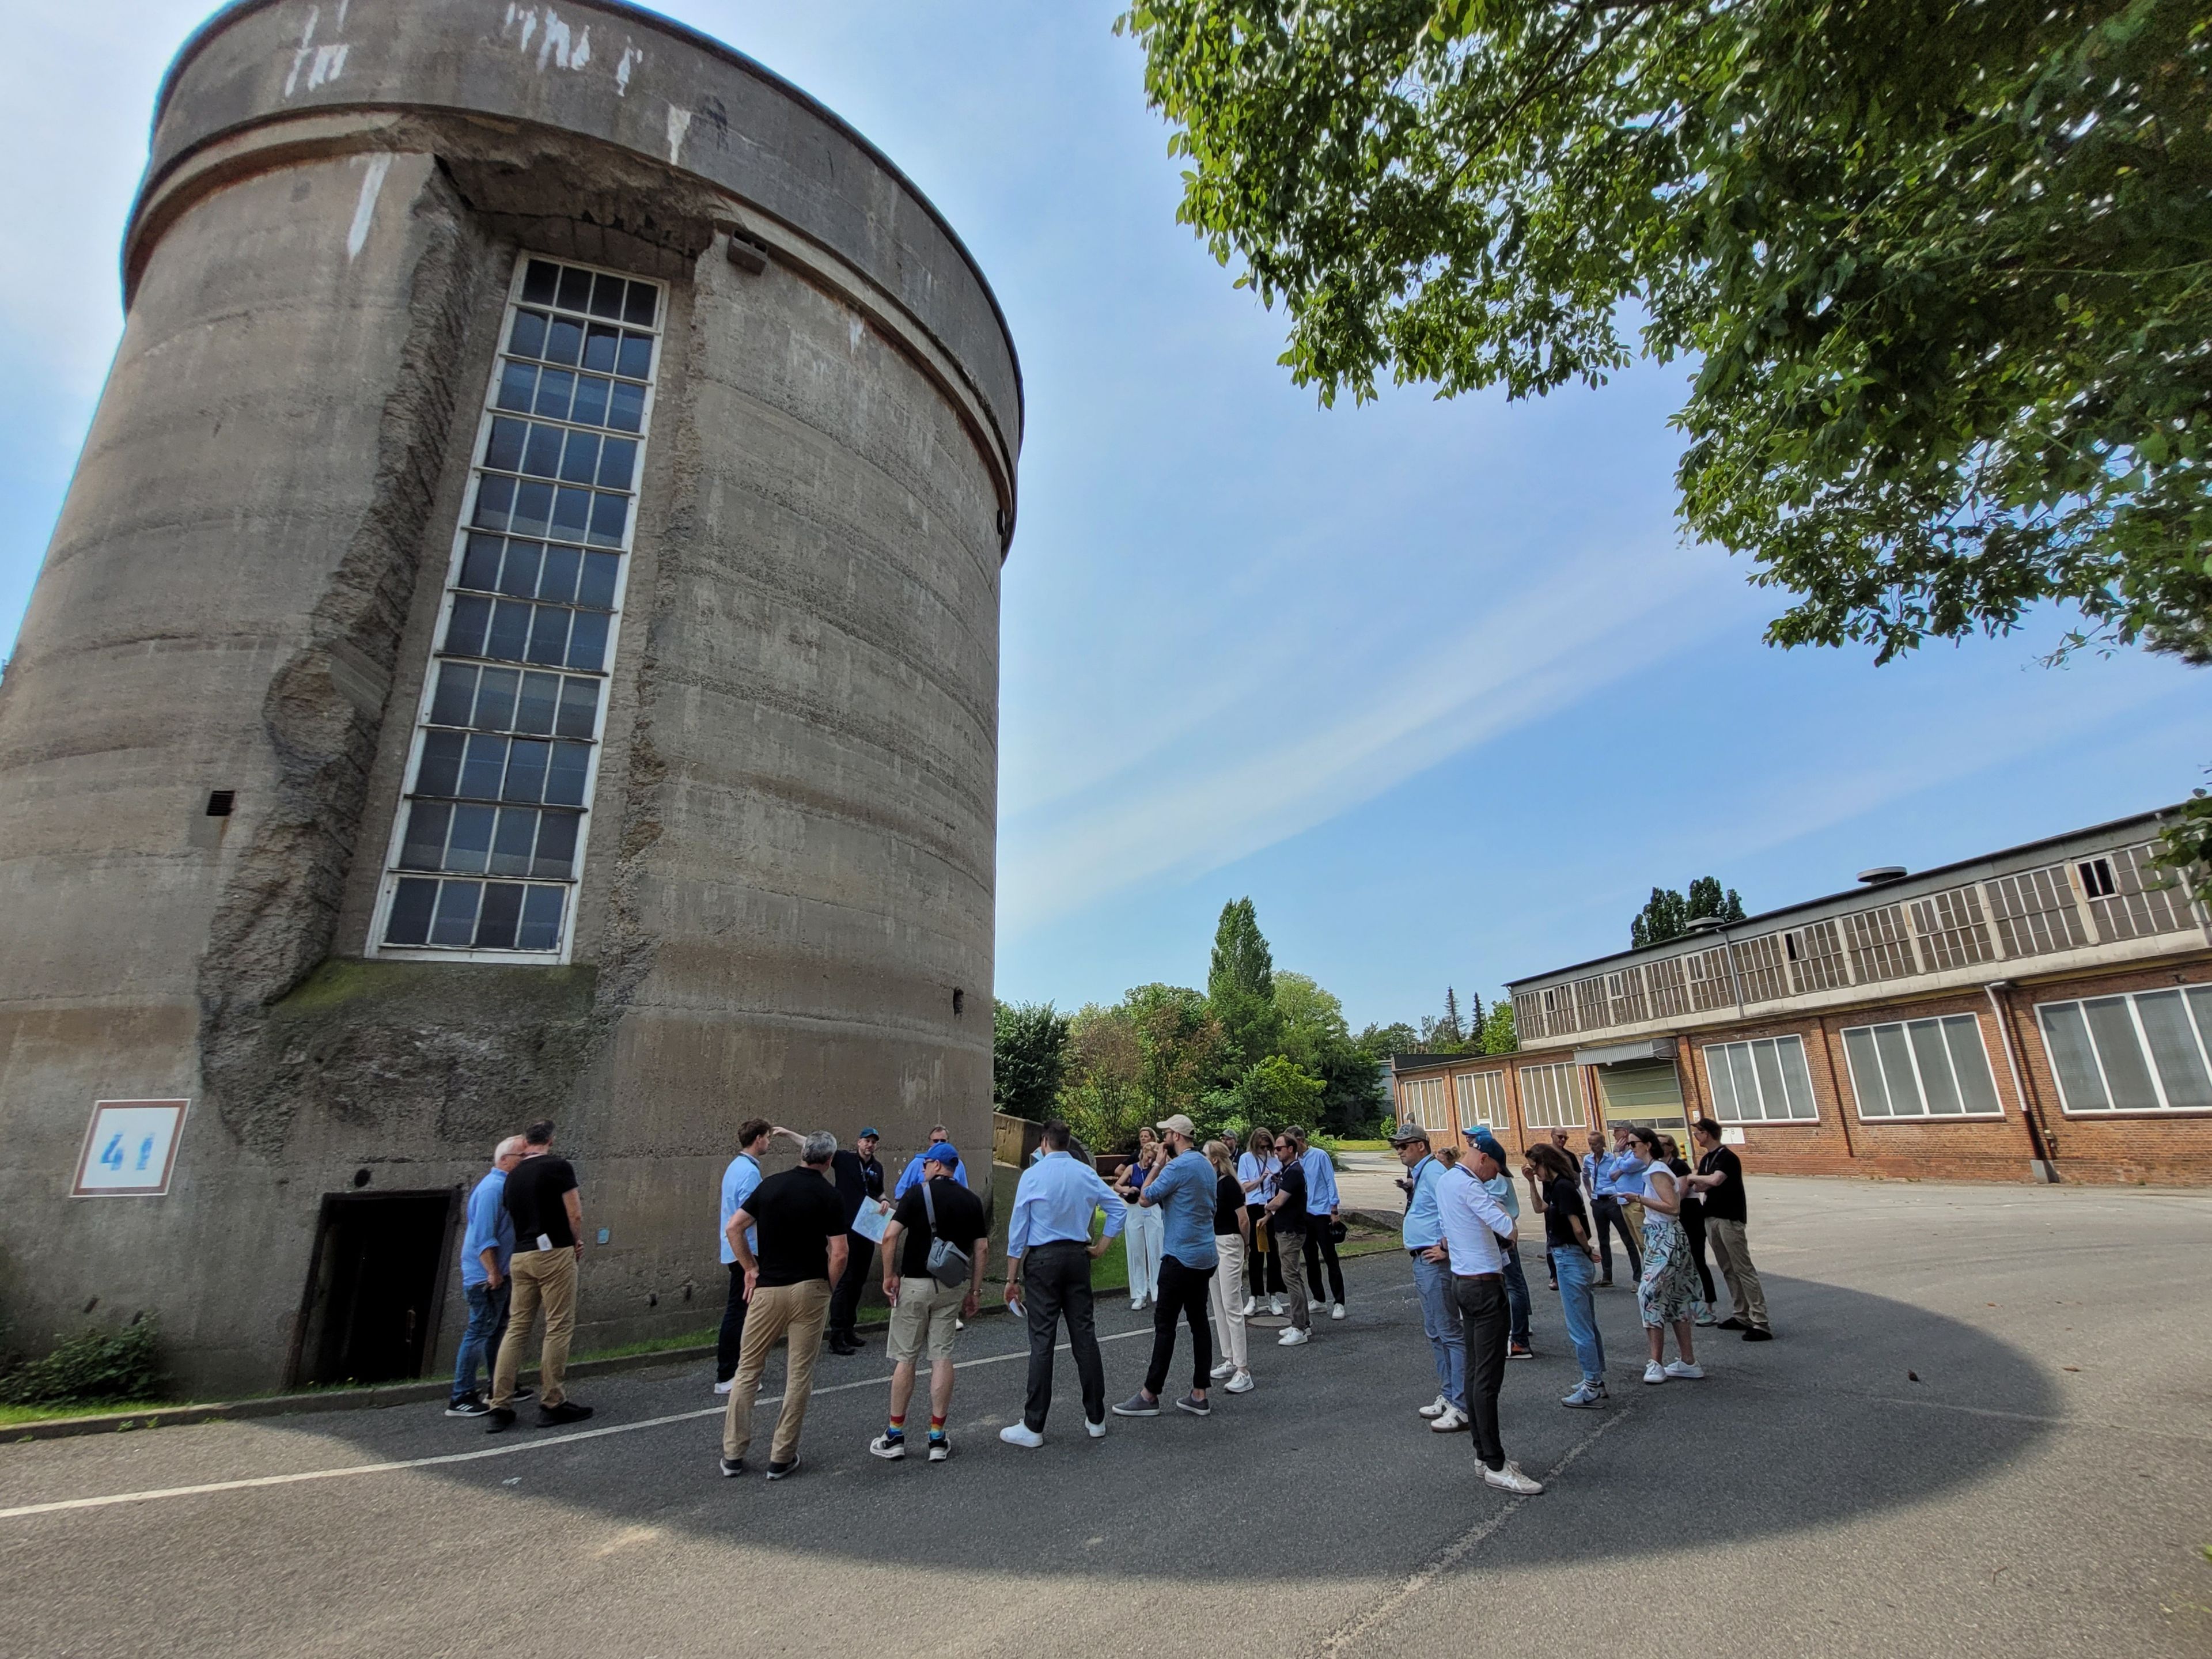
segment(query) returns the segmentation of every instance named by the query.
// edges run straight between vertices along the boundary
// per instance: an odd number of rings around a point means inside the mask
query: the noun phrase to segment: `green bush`
[[[119,1331],[86,1330],[60,1341],[46,1357],[17,1365],[0,1376],[0,1404],[54,1405],[142,1401],[158,1396],[163,1382],[157,1364],[155,1322],[142,1313]]]

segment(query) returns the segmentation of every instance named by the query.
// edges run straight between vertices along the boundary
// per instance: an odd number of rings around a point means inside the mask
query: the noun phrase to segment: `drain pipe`
[[[2056,1166],[2054,1148],[2025,1087],[2022,1071],[2015,1053],[2014,1034],[2007,1007],[1999,993],[2011,989],[2011,981],[1997,981],[1984,987],[1996,1021],[2010,1078],[2037,1156],[2037,1172],[2047,1183],[2057,1184],[2060,1179]]]

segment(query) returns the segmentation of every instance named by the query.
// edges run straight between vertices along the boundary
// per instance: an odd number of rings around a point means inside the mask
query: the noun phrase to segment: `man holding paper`
[[[884,1171],[876,1155],[879,1137],[875,1127],[863,1127],[854,1150],[838,1150],[833,1160],[833,1179],[848,1218],[848,1253],[846,1267],[834,1291],[829,1323],[828,1346],[832,1352],[848,1356],[861,1351],[856,1328],[858,1308],[871,1268],[874,1243],[882,1236],[884,1217],[883,1205]]]

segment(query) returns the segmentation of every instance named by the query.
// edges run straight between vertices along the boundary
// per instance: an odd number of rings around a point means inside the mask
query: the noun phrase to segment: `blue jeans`
[[[503,1279],[497,1291],[481,1283],[464,1286],[471,1316],[458,1352],[451,1399],[457,1401],[477,1394],[479,1362],[488,1366],[496,1354],[507,1325],[512,1282]]]
[[[1441,1394],[1449,1405],[1464,1413],[1468,1409],[1462,1315],[1454,1297],[1454,1279],[1448,1262],[1429,1262],[1416,1255],[1412,1261],[1414,1280],[1422,1310],[1424,1331],[1432,1347]]]
[[[1529,1346],[1531,1305],[1529,1291],[1521,1264],[1517,1243],[1507,1246],[1503,1275],[1507,1295],[1510,1320],[1510,1343],[1517,1348]]]
[[[1592,1285],[1593,1265],[1586,1252],[1565,1247],[1553,1249],[1551,1258],[1557,1273],[1564,1320],[1585,1382],[1602,1382],[1605,1366],[1604,1354],[1595,1316]]]

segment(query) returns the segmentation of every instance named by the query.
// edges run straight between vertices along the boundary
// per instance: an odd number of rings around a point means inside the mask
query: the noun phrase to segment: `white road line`
[[[44,1502],[0,1509],[0,1519],[15,1519],[54,1513],[346,1478],[469,1462],[562,1447],[603,1437],[629,1433],[724,1415],[726,1407],[719,1406],[551,1437],[535,1437],[481,1450],[206,1483],[191,1486]],[[813,1397],[866,1389],[883,1389],[889,1384],[889,1373],[877,1377],[813,1389]],[[1026,1349],[956,1363],[956,1370],[1029,1358]],[[1100,1343],[1153,1335],[1149,1328],[1100,1335]],[[756,1407],[778,1404],[783,1395],[761,1396]],[[1069,1352],[1068,1344],[1060,1344],[1054,1352]]]

